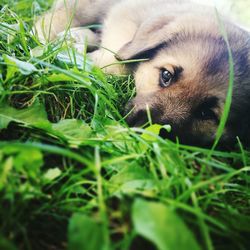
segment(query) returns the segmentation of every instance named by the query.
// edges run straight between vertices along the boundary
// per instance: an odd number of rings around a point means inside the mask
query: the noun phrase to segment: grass
[[[223,152],[181,145],[163,139],[158,136],[159,126],[155,125],[145,130],[130,128],[125,123],[122,115],[126,102],[133,97],[135,92],[132,78],[106,76],[84,56],[76,54],[67,44],[52,43],[43,48],[29,31],[34,17],[49,7],[49,2],[28,0],[18,1],[11,0],[1,2],[0,19],[0,220],[0,249],[8,250],[17,249],[33,250],[56,249],[84,250],[137,249],[183,250],[190,249],[233,249],[248,249],[250,232],[250,213],[249,209],[250,193],[250,153],[240,145],[238,152]]]

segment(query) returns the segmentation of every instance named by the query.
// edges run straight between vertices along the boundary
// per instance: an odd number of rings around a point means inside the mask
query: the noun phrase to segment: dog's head
[[[250,34],[246,31],[227,21],[219,20],[213,11],[204,12],[200,11],[193,13],[183,14],[185,12],[175,13],[171,16],[161,15],[147,21],[139,28],[132,41],[125,45],[118,53],[117,57],[122,60],[149,58],[150,60],[138,63],[134,70],[137,95],[129,104],[127,110],[132,112],[128,117],[128,123],[133,126],[141,125],[147,122],[147,106],[150,111],[153,122],[161,124],[171,124],[172,132],[166,136],[174,141],[177,136],[181,143],[204,146],[211,145],[215,138],[217,129],[223,112],[229,84],[229,49],[222,34],[223,30],[226,32],[233,57],[234,71],[234,84],[231,109],[221,142],[225,144],[231,144],[235,142],[237,135],[244,142],[250,130],[250,38]]]

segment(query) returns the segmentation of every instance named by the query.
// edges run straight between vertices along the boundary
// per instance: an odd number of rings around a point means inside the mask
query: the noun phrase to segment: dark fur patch
[[[134,60],[139,59],[137,60],[144,59],[153,59],[158,52],[162,49],[163,49],[168,45],[165,43],[166,42],[162,43],[152,49],[144,51],[140,53],[135,55],[131,58],[129,59]]]

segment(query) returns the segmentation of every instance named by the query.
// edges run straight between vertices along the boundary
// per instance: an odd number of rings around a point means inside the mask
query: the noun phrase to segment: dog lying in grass
[[[87,35],[89,44],[96,44],[100,40],[100,47],[89,55],[96,65],[104,69],[107,73],[116,74],[134,74],[137,96],[128,104],[127,111],[130,112],[127,119],[130,126],[139,126],[145,124],[148,120],[149,112],[153,123],[170,124],[172,128],[171,132],[167,134],[167,138],[174,140],[178,136],[180,143],[203,146],[208,146],[213,143],[223,112],[228,91],[230,77],[229,62],[229,53],[231,49],[234,69],[234,82],[231,108],[221,140],[222,145],[231,145],[235,143],[238,136],[243,143],[249,143],[250,135],[250,33],[233,23],[225,17],[219,17],[214,8],[196,4],[189,1],[163,0],[57,0],[52,10],[39,19],[35,25],[38,36],[52,41],[62,31],[72,28],[69,32],[75,39],[77,45],[82,46]],[[102,23],[103,27],[101,35],[88,29],[75,29],[81,27],[97,23]],[[123,63],[119,62],[133,60],[133,63]]]

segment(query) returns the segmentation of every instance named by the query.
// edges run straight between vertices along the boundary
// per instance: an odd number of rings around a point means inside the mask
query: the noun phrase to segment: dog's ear
[[[121,48],[116,55],[116,58],[121,61],[135,59],[141,59],[146,56],[147,52],[149,52],[155,48],[156,48],[162,44],[164,44],[167,40],[171,38],[171,30],[168,29],[168,26],[173,22],[174,18],[173,16],[166,17],[162,16],[154,19],[145,21],[138,29],[135,35],[132,40]]]

